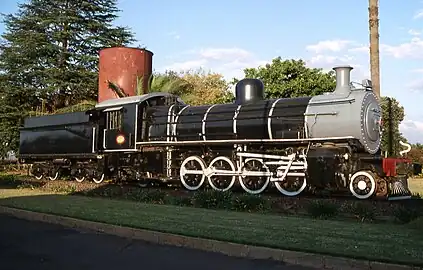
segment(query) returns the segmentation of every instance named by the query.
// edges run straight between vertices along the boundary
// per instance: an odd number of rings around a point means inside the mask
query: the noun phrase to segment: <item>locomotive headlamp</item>
[[[116,138],[117,145],[118,144],[123,144],[125,141],[125,137],[122,135],[118,135]]]

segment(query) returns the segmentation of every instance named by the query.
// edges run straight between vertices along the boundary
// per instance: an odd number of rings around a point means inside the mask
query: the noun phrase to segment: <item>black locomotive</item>
[[[86,178],[100,184],[105,178],[114,178],[118,180],[133,180],[145,184],[150,181],[159,181],[163,183],[180,183],[189,190],[198,190],[207,182],[213,189],[224,192],[239,184],[246,192],[253,194],[261,193],[273,184],[283,195],[294,196],[306,190],[334,188],[340,190],[348,190],[358,199],[366,199],[375,195],[384,197],[409,198],[410,194],[407,185],[407,175],[398,169],[398,160],[383,158],[380,154],[381,128],[381,109],[368,81],[362,88],[354,88],[350,83],[350,67],[336,67],[337,85],[335,91],[312,97],[264,99],[264,88],[262,82],[256,79],[242,79],[236,86],[236,99],[234,103],[197,106],[186,105],[178,96],[167,93],[153,93],[104,101],[87,111],[27,118],[20,132],[19,158],[23,162],[32,164],[32,174],[39,179],[47,177],[51,180],[56,180],[63,171],[68,170],[76,181],[81,182]]]

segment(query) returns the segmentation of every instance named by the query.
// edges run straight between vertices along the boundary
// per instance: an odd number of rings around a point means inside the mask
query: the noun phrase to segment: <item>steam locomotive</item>
[[[332,189],[348,191],[358,199],[367,199],[374,196],[399,199],[410,198],[404,161],[400,159],[384,158],[381,154],[381,108],[369,81],[358,87],[351,86],[350,77],[352,66],[334,67],[336,74],[336,87],[334,91],[311,97],[264,99],[264,85],[260,80],[247,78],[237,82],[235,103],[192,106],[184,103],[178,96],[159,92],[108,100],[99,103],[92,109],[86,111],[26,118],[20,133],[19,157],[21,162],[32,164],[31,173],[38,179],[45,177],[53,181],[67,170],[78,183],[88,179],[100,184],[105,178],[136,181],[144,185],[151,181],[159,181],[163,183],[179,183],[188,190],[198,190],[207,184],[213,189],[224,192],[236,186],[251,194],[258,194],[273,186],[285,196],[296,196],[307,190],[319,190]]]

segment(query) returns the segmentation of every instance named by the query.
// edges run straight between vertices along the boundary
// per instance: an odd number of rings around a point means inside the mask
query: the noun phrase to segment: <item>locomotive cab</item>
[[[146,116],[148,108],[158,106],[163,106],[171,103],[175,103],[179,98],[171,94],[160,92],[109,100],[97,104],[95,109],[99,114],[99,127],[98,140],[99,148],[106,152],[136,151],[136,143],[141,142],[146,140],[146,133],[148,121]]]

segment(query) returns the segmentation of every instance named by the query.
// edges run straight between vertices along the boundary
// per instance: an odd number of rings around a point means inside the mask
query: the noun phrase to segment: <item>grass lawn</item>
[[[0,189],[0,205],[100,222],[191,236],[216,239],[226,241],[300,251],[305,251],[363,259],[370,259],[395,263],[423,265],[423,233],[405,226],[395,225],[366,224],[355,222],[317,220],[295,217],[253,214],[181,207],[166,205],[143,204],[135,202],[74,196],[69,196],[26,189]]]
[[[410,190],[414,193],[418,193],[422,195],[423,195],[423,178],[412,178],[408,180],[409,182],[409,186]]]

